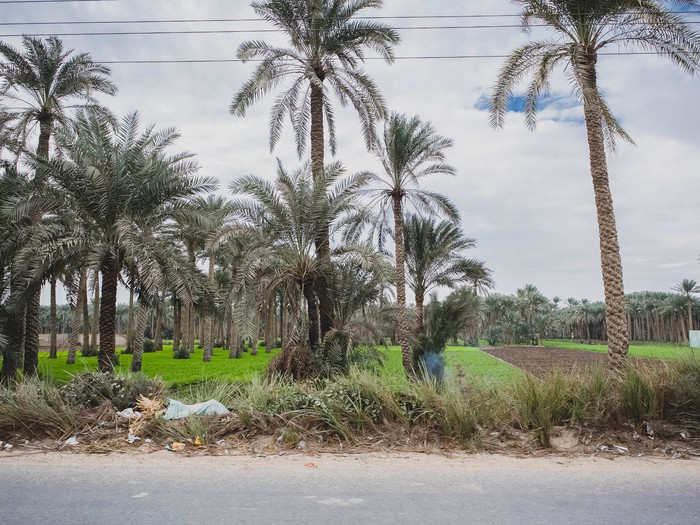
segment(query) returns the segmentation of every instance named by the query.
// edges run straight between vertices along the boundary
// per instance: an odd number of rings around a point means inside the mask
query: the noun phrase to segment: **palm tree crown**
[[[117,89],[109,79],[110,69],[93,61],[88,53],[73,54],[73,50],[65,50],[62,41],[54,37],[45,40],[24,36],[22,52],[5,43],[0,41],[0,54],[5,61],[0,67],[0,77],[3,83],[0,94],[13,105],[6,109],[5,117],[19,144],[24,145],[30,133],[39,125],[42,139],[49,140],[54,123],[65,127],[70,119],[67,109],[78,107],[100,107],[93,95],[99,93],[114,95]],[[46,142],[46,152],[38,152],[48,154],[48,142]]]
[[[251,4],[256,13],[286,33],[290,44],[288,48],[273,47],[262,41],[248,41],[241,44],[238,50],[238,57],[244,60],[261,59],[253,75],[235,96],[231,105],[231,113],[242,117],[253,103],[277,86],[285,78],[290,78],[290,84],[286,91],[275,100],[270,119],[270,150],[274,148],[280,137],[284,117],[288,115],[295,134],[298,153],[301,158],[305,150],[312,112],[324,115],[329,134],[329,145],[334,155],[336,148],[336,138],[334,112],[328,96],[328,84],[343,107],[350,102],[357,111],[368,148],[374,143],[374,123],[386,113],[384,100],[373,80],[356,67],[365,60],[365,50],[377,51],[388,63],[393,61],[393,45],[400,41],[397,33],[387,26],[373,21],[356,18],[357,13],[365,9],[382,7],[382,0],[270,0]]]
[[[418,331],[423,329],[423,307],[425,297],[437,286],[453,287],[457,282],[467,282],[482,281],[484,277],[490,273],[482,262],[465,258],[461,252],[476,246],[476,240],[465,237],[459,227],[450,221],[437,221],[417,215],[409,215],[404,222],[404,238],[408,283],[415,295],[417,312],[416,321]]]
[[[700,36],[689,29],[681,15],[672,13],[659,2],[652,0],[515,0],[523,5],[522,24],[527,31],[532,20],[537,19],[551,26],[556,35],[555,39],[529,43],[514,51],[500,72],[491,101],[491,120],[496,127],[503,126],[508,103],[515,85],[529,73],[533,73],[526,92],[525,117],[528,127],[534,129],[539,98],[548,92],[550,75],[557,65],[564,64],[576,93],[600,105],[603,125],[609,142],[613,145],[616,136],[631,141],[604,101],[597,85],[596,65],[598,55],[604,48],[613,46],[617,49],[653,51],[670,59],[685,71],[694,74],[700,67]]]

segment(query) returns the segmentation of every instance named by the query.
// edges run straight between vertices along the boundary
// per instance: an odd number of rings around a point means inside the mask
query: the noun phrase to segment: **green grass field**
[[[682,346],[670,344],[656,343],[634,343],[630,345],[630,355],[635,357],[668,360],[679,359],[683,357],[690,356],[694,351],[687,346]],[[562,340],[544,340],[543,345],[549,347],[567,348],[599,352],[605,354],[608,350],[607,345],[591,345]],[[696,355],[699,352],[695,351]]]
[[[281,349],[273,349],[270,354],[265,353],[265,347],[261,346],[257,356],[253,356],[248,352],[240,359],[232,360],[228,358],[228,352],[221,349],[215,349],[211,363],[202,362],[202,349],[196,350],[188,360],[173,360],[171,346],[165,344],[164,351],[144,354],[142,371],[149,376],[162,378],[166,382],[174,386],[191,384],[211,379],[233,382],[248,382],[256,375],[263,373],[271,358],[278,354]],[[461,366],[467,375],[488,382],[499,382],[523,374],[520,370],[498,360],[476,348],[451,346],[446,349],[445,354],[448,376],[457,373],[457,365]],[[66,365],[67,352],[59,352],[57,359],[50,360],[47,353],[41,353],[39,359],[39,369],[41,375],[60,382],[68,382],[73,375],[97,369],[97,358],[78,356],[74,365]],[[401,361],[400,347],[381,348],[386,354],[384,376],[389,380],[405,381]],[[131,364],[131,355],[123,354],[120,358],[119,370],[123,373],[128,372]]]

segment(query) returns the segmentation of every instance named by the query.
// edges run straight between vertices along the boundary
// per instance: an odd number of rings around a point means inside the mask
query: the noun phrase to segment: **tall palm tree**
[[[465,258],[461,252],[476,246],[476,241],[465,237],[460,228],[451,221],[437,221],[433,218],[412,214],[404,219],[404,239],[406,266],[408,271],[408,283],[415,296],[416,306],[416,330],[419,334],[423,331],[424,299],[434,288],[442,286],[451,287],[460,282],[481,282],[483,286],[489,287],[488,281],[484,281],[484,275],[488,276],[490,272],[481,261]]]
[[[52,134],[57,127],[65,127],[70,121],[69,109],[90,106],[96,108],[100,107],[94,97],[94,93],[116,94],[116,88],[109,79],[110,70],[105,66],[94,62],[88,53],[74,54],[72,50],[65,50],[62,41],[54,37],[43,40],[38,38],[24,37],[22,50],[18,50],[6,43],[0,41],[0,55],[3,59],[0,69],[1,88],[0,97],[12,105],[7,107],[5,117],[16,145],[26,148],[27,141],[37,127],[39,132],[36,156],[48,160]],[[34,294],[27,307],[25,350],[25,373],[35,373],[38,362],[39,340],[40,290]],[[35,176],[38,182],[44,182],[45,174],[40,165]],[[37,222],[41,216],[33,217],[33,222]]]
[[[683,279],[683,281],[673,287],[673,290],[681,294],[685,297],[687,304],[688,326],[689,331],[693,331],[693,294],[700,294],[700,286],[695,280]]]
[[[275,100],[270,117],[270,149],[273,150],[280,137],[284,120],[288,115],[295,135],[297,149],[300,159],[304,154],[309,136],[311,147],[311,159],[313,178],[319,179],[323,176],[325,161],[325,127],[328,127],[328,142],[333,156],[337,147],[334,109],[330,99],[333,92],[342,107],[352,104],[360,119],[363,134],[368,150],[375,145],[375,121],[384,118],[386,111],[383,97],[372,79],[357,67],[364,61],[366,50],[378,52],[388,63],[393,62],[393,46],[399,42],[399,35],[388,26],[356,16],[363,10],[382,7],[382,0],[267,0],[251,4],[257,14],[284,32],[289,38],[289,47],[274,47],[262,41],[246,41],[238,47],[238,57],[243,60],[261,60],[255,72],[234,97],[230,110],[233,115],[244,117],[249,107],[284,80],[289,78],[289,87]],[[332,307],[327,289],[329,284],[323,280],[318,284],[316,292],[321,302],[321,331],[323,337],[332,325]],[[328,228],[321,228],[316,242],[320,256],[328,262],[330,255],[330,244]]]
[[[459,213],[448,198],[437,193],[419,188],[419,181],[427,177],[442,174],[454,175],[457,170],[446,162],[445,151],[453,145],[450,139],[438,135],[430,122],[422,122],[418,116],[410,117],[393,112],[385,124],[382,144],[378,145],[376,153],[385,170],[381,175],[368,173],[369,181],[376,187],[360,192],[371,196],[367,210],[379,207],[378,221],[365,214],[365,221],[371,221],[371,234],[378,236],[380,248],[383,244],[387,231],[391,231],[392,221],[396,264],[397,330],[404,368],[407,374],[413,374],[413,359],[410,346],[410,332],[406,309],[404,234],[404,206],[409,205],[424,213],[444,215],[456,222]]]
[[[616,137],[632,140],[613,116],[602,95],[598,84],[597,65],[599,55],[605,48],[653,51],[668,58],[683,70],[692,74],[700,68],[700,37],[686,26],[682,17],[669,11],[663,3],[654,0],[517,0],[523,7],[522,18],[523,28],[527,29],[534,18],[553,28],[556,36],[550,40],[529,43],[514,51],[501,70],[493,94],[491,104],[491,119],[494,126],[501,127],[513,88],[523,77],[532,71],[532,79],[526,91],[525,119],[529,128],[534,128],[538,100],[548,89],[550,76],[555,66],[563,63],[576,91],[582,100],[589,147],[590,166],[595,197],[600,238],[601,262],[605,296],[610,366],[614,369],[621,367],[628,353],[629,340],[624,300],[623,274],[613,202],[609,184],[605,145],[605,138],[612,148]]]
[[[46,258],[83,248],[89,251],[92,263],[100,268],[102,275],[100,305],[100,333],[99,368],[104,371],[111,370],[115,361],[115,329],[117,284],[127,256],[135,256],[148,262],[167,255],[135,240],[150,238],[144,235],[133,235],[134,230],[148,228],[150,223],[170,217],[192,197],[200,192],[213,190],[215,186],[213,180],[194,176],[198,168],[188,153],[169,155],[165,151],[179,137],[173,129],[157,132],[151,127],[141,133],[138,114],[129,114],[116,123],[95,112],[86,112],[77,117],[74,131],[60,138],[64,157],[51,160],[47,165],[47,171],[56,185],[69,195],[82,221],[89,225],[89,234],[63,237],[43,249]],[[142,268],[159,268],[161,264],[142,263]]]

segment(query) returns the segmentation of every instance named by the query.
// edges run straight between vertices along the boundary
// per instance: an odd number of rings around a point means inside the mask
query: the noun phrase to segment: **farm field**
[[[144,354],[143,361],[143,372],[148,376],[161,378],[166,382],[174,386],[191,384],[213,379],[234,382],[248,382],[256,375],[263,373],[270,360],[280,352],[279,348],[273,349],[270,354],[265,353],[265,347],[261,345],[257,356],[253,356],[248,352],[244,353],[242,358],[235,360],[228,359],[228,352],[219,348],[215,349],[211,363],[202,363],[202,349],[196,350],[188,360],[176,360],[172,358],[172,347],[164,344],[164,351]],[[502,362],[474,347],[450,346],[444,351],[448,376],[456,374],[459,365],[468,376],[487,382],[500,382],[523,374],[519,369]],[[66,365],[67,352],[59,352],[57,359],[50,360],[47,353],[41,352],[39,359],[39,371],[42,376],[60,382],[67,382],[74,375],[86,371],[93,371],[97,369],[97,358],[77,356],[75,365]],[[384,374],[387,380],[404,381],[405,377],[401,362],[401,353],[399,347],[380,348],[386,355]],[[122,354],[118,368],[121,373],[128,373],[131,362],[131,355]]]
[[[594,352],[571,348],[511,346],[499,348],[488,348],[485,352],[525,371],[541,377],[556,369],[567,371],[573,370],[582,371],[606,367],[608,363],[607,354],[600,352]],[[658,359],[648,359],[635,357],[630,361],[637,365],[657,367],[663,366],[662,361]]]
[[[677,359],[689,356],[694,353],[700,355],[700,352],[693,350],[688,346],[659,343],[633,342],[630,346],[630,355],[634,357],[652,359],[660,359],[664,360]],[[594,352],[607,353],[607,345],[601,344],[592,344],[579,343],[563,340],[544,340],[542,346],[569,349],[584,350]]]

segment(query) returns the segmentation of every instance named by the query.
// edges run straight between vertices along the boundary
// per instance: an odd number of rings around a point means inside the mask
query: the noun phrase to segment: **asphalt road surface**
[[[357,456],[187,457],[165,452],[148,455],[85,456],[69,454],[36,455],[12,458],[0,456],[0,523],[5,525],[114,524],[375,524],[595,524],[700,524],[700,461],[635,458],[619,458],[613,461],[600,458],[551,458],[521,459],[488,455],[445,457],[408,454],[378,454]]]

